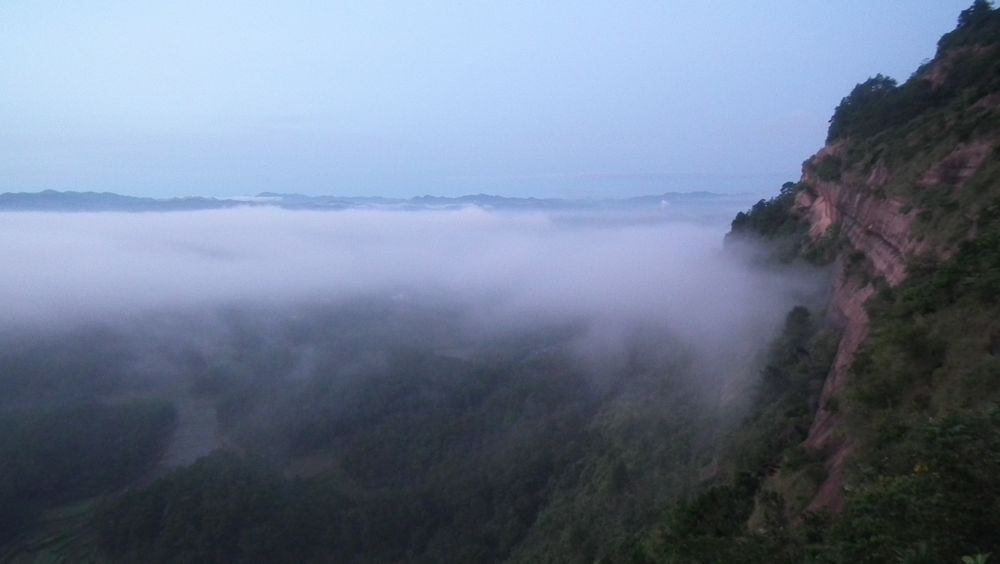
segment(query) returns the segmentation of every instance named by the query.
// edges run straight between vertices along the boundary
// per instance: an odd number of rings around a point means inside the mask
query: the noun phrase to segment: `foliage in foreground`
[[[908,280],[898,288],[884,290],[871,305],[872,333],[855,363],[847,393],[848,430],[857,442],[856,462],[850,475],[845,514],[835,517],[787,512],[792,501],[762,486],[768,473],[794,471],[800,457],[793,441],[779,446],[769,456],[735,457],[746,462],[732,478],[675,507],[641,545],[640,556],[656,562],[820,562],[824,563],[885,562],[954,562],[1000,551],[1000,382],[1000,239],[1000,205],[986,208],[978,219],[979,236],[961,245],[957,255],[947,262],[914,264]],[[756,411],[773,424],[784,419],[765,405]],[[755,450],[768,441],[739,439],[740,448]],[[774,368],[773,362],[765,371],[764,386]],[[782,436],[770,428],[763,437]],[[793,390],[794,386],[784,385],[774,389]]]
[[[143,401],[118,405],[92,404],[0,412],[0,502],[0,540],[21,531],[41,510],[71,501],[109,492],[138,478],[156,459],[172,427],[175,417],[173,406],[166,402]]]

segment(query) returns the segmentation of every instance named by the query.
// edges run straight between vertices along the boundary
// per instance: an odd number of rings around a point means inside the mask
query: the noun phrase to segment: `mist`
[[[117,459],[99,486],[57,486],[47,498],[13,521],[8,531],[24,530],[33,512],[75,497],[130,488],[141,491],[224,463],[273,473],[294,488],[332,488],[365,513],[400,516],[398,530],[411,530],[426,517],[383,511],[380,499],[392,504],[423,503],[425,493],[436,500],[434,534],[449,538],[453,516],[466,511],[482,522],[494,509],[468,508],[466,498],[516,490],[510,502],[534,509],[518,518],[516,538],[529,545],[536,516],[539,532],[583,508],[610,515],[623,485],[644,493],[635,501],[649,511],[696,487],[752,404],[761,368],[793,305],[817,305],[826,286],[821,271],[761,264],[754,244],[722,244],[728,227],[711,209],[682,221],[666,210],[504,211],[487,209],[294,211],[266,206],[209,211],[125,213],[0,213],[0,292],[8,304],[0,316],[0,410],[26,427],[9,443],[35,454],[22,475],[74,474],[78,449]],[[567,497],[542,512],[537,492],[579,479],[594,483],[600,496],[553,489],[546,495]],[[52,456],[41,436],[73,433],[85,428],[87,445]],[[374,532],[364,551],[380,551],[386,535]],[[40,418],[61,430],[30,427]],[[97,461],[85,466],[95,472],[110,465]]]
[[[736,418],[748,401],[762,357],[793,305],[818,303],[825,286],[821,273],[800,268],[761,268],[753,259],[753,247],[722,247],[726,225],[715,221],[692,222],[619,211],[583,213],[503,212],[470,207],[444,211],[292,211],[270,208],[160,213],[10,213],[0,216],[0,259],[8,266],[0,280],[8,305],[0,316],[0,335],[16,368],[23,358],[42,358],[57,350],[67,369],[51,361],[24,374],[56,374],[48,393],[100,397],[128,390],[176,389],[222,373],[259,387],[333,380],[358,384],[385,373],[400,351],[417,350],[444,358],[530,358],[556,351],[576,370],[581,385],[602,393],[636,370],[636,358],[647,358],[645,370],[666,379],[666,370],[698,387],[698,400],[713,409],[721,405]],[[80,387],[73,366],[89,355],[96,359],[91,379],[109,384]],[[267,421],[274,406],[264,406],[259,419]]]
[[[636,323],[668,326],[689,341],[713,349],[772,331],[785,312],[813,288],[812,276],[754,269],[736,253],[722,251],[723,226],[666,221],[630,221],[626,215],[605,222],[536,213],[498,213],[472,207],[453,211],[365,211],[317,212],[256,209],[144,214],[108,213],[93,214],[13,213],[0,216],[0,258],[8,267],[0,278],[0,291],[8,300],[1,318],[4,329],[60,327],[83,322],[111,322],[159,312],[213,309],[217,307],[279,306],[308,303],[341,304],[360,299],[387,299],[403,304],[448,304],[464,310],[467,320],[488,331],[581,320],[607,335]]]

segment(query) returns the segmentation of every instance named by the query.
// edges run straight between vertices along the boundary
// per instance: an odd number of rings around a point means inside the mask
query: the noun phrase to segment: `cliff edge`
[[[895,288],[905,281],[911,264],[947,260],[982,228],[976,218],[1000,195],[1000,16],[988,6],[975,14],[976,6],[963,13],[958,29],[942,38],[936,57],[922,67],[903,86],[881,75],[858,85],[834,112],[827,145],[805,162],[791,212],[807,221],[809,243],[834,242],[838,249],[834,258],[834,286],[829,313],[844,331],[805,445],[826,458],[827,477],[807,509],[841,511],[844,506],[845,468],[856,445],[844,426],[846,402],[840,401],[848,385],[857,353],[868,338],[870,322],[867,304],[883,288]]]

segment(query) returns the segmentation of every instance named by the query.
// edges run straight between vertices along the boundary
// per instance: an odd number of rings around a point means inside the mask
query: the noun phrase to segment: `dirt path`
[[[194,397],[187,393],[183,393],[172,399],[177,410],[177,424],[173,435],[163,455],[151,473],[150,481],[161,477],[176,468],[188,465],[217,449],[221,446],[214,402],[210,399]]]

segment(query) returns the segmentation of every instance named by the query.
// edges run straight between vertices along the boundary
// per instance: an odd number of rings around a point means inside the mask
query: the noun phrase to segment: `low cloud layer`
[[[662,325],[707,351],[724,343],[756,340],[774,329],[787,310],[815,285],[808,276],[769,273],[749,268],[744,261],[722,250],[723,227],[672,222],[580,221],[537,213],[504,214],[473,208],[455,211],[402,212],[380,211],[300,212],[266,209],[140,214],[0,213],[0,258],[6,266],[0,278],[0,293],[7,301],[0,320],[3,329],[56,326],[82,321],[106,321],[165,311],[211,308],[217,306],[335,303],[372,297],[417,302],[434,299],[455,302],[483,327],[508,327],[535,323],[587,320],[596,333],[612,335],[638,323]]]

